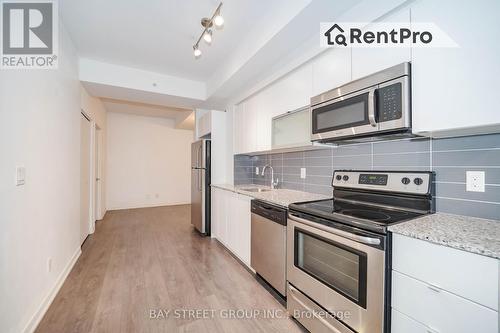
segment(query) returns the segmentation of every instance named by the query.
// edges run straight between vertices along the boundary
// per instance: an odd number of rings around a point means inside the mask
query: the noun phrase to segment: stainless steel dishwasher
[[[264,280],[283,296],[286,296],[286,237],[287,209],[258,200],[252,200],[251,205],[251,266]]]

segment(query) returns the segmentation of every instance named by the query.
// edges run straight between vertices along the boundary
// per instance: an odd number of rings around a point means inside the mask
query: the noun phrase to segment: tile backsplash
[[[279,188],[295,189],[304,191],[327,194],[332,194],[331,181],[333,170],[340,169],[384,170],[431,170],[436,172],[436,207],[437,211],[494,219],[500,219],[500,134],[485,135],[442,139],[418,138],[355,144],[302,152],[281,153],[251,156],[238,154],[234,158],[234,184],[246,184],[250,183],[268,185],[270,181],[270,171],[266,170],[265,176],[255,175],[255,168],[259,166],[259,172],[267,164],[273,166],[275,178],[279,179]],[[466,192],[466,170],[475,171],[486,171],[485,192]],[[306,168],[306,179],[300,179],[300,168]]]

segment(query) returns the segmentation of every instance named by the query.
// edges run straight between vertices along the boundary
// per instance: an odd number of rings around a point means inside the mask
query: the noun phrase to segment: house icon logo
[[[347,46],[346,40],[346,36],[344,34],[344,29],[337,24],[335,22],[324,34],[324,35],[327,39],[327,44],[330,45],[340,45]]]

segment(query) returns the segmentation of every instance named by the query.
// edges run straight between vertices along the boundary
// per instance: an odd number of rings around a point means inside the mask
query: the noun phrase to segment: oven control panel
[[[372,190],[379,190],[383,191],[425,195],[430,193],[433,172],[419,172],[397,171],[384,172],[382,171],[365,171],[343,170],[336,170],[333,175],[332,186],[337,187]]]

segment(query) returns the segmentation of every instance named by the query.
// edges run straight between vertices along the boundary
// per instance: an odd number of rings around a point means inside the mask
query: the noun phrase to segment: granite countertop
[[[399,234],[462,250],[498,259],[500,259],[500,221],[442,213],[437,213],[429,215],[389,227],[389,231]]]
[[[264,192],[251,192],[242,190],[246,188],[264,188],[269,189],[269,187],[260,185],[250,184],[241,185],[217,184],[213,184],[210,186],[227,190],[249,196],[261,200],[285,207],[292,203],[326,199],[331,198],[331,196],[287,189],[275,189]]]

